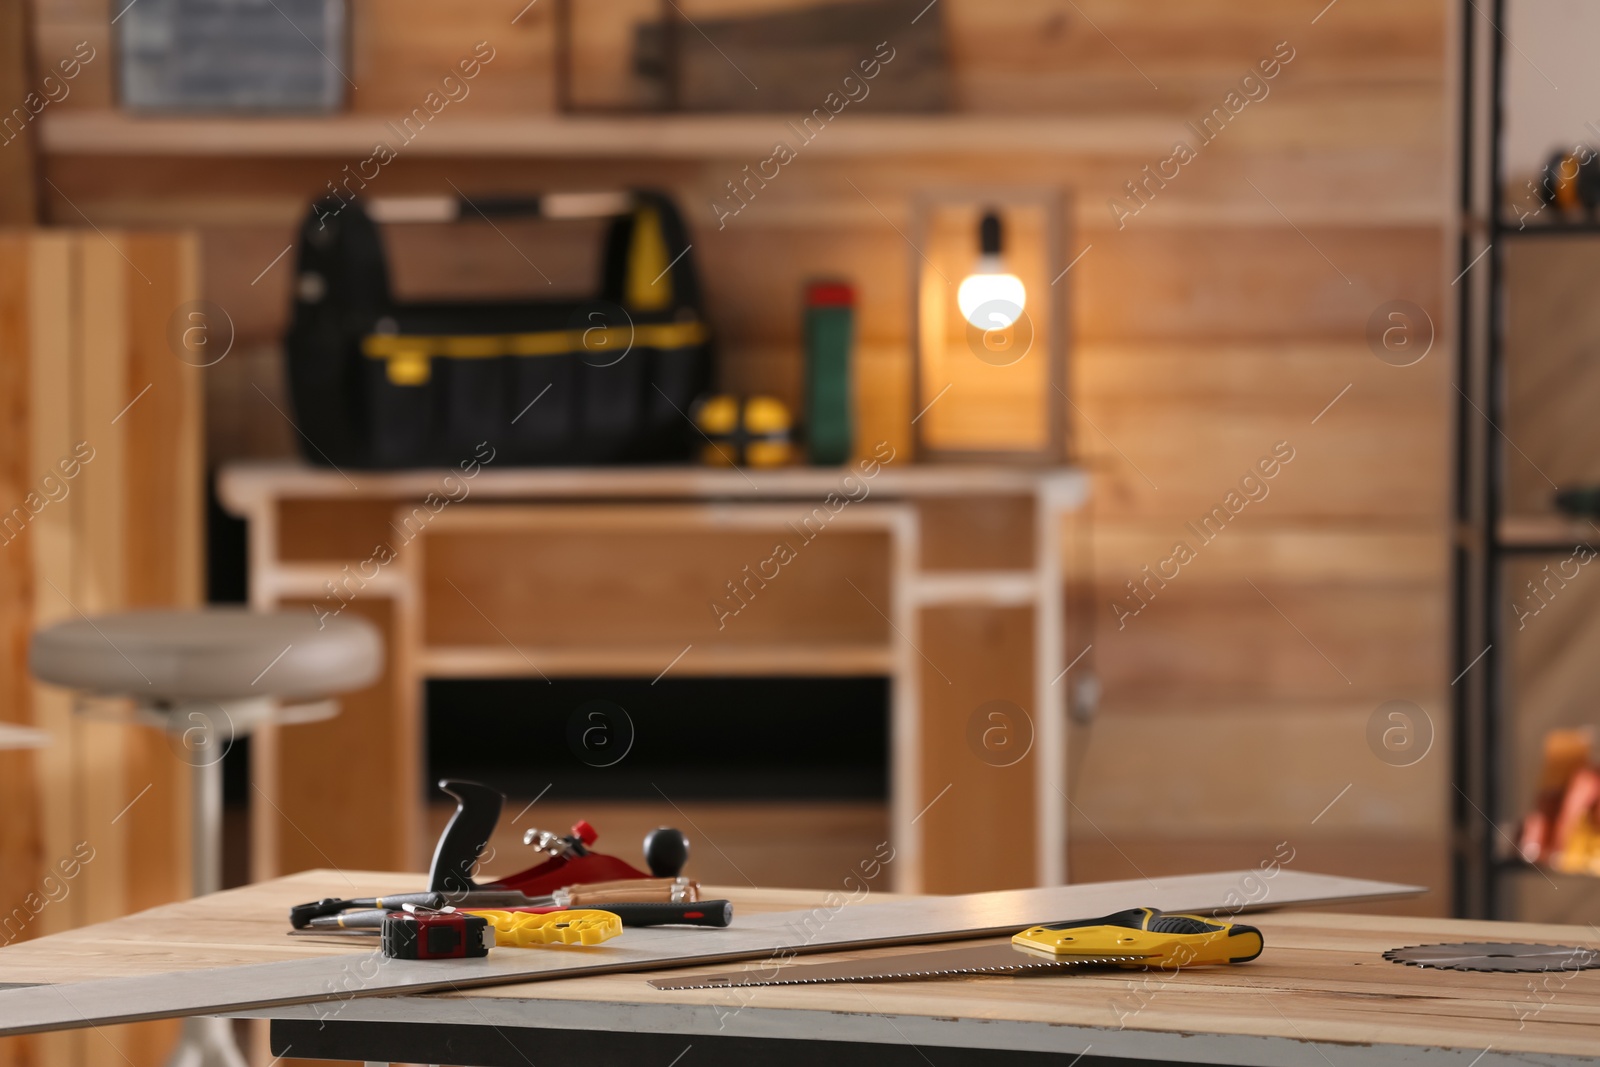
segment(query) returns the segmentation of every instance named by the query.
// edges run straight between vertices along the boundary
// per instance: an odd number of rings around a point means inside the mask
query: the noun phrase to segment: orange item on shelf
[[[1600,767],[1594,766],[1594,731],[1587,727],[1553,730],[1545,737],[1544,756],[1535,808],[1521,823],[1518,846],[1524,860],[1564,871],[1600,873]]]

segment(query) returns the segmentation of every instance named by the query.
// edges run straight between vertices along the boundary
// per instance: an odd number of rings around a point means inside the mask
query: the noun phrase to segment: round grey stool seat
[[[310,610],[257,613],[240,608],[199,609],[134,611],[66,621],[33,634],[29,658],[31,671],[39,680],[99,697],[130,697],[137,707],[132,722],[162,728],[173,741],[173,753],[193,768],[191,819],[193,892],[196,897],[221,889],[222,760],[234,738],[268,722],[290,723],[282,703],[311,701],[317,718],[336,714],[335,694],[361,688],[377,680],[383,664],[382,639],[374,626],[358,617],[320,619]],[[225,1018],[186,1018],[168,1067],[248,1067]]]
[[[134,611],[66,621],[35,633],[30,650],[30,671],[44,682],[105,696],[126,696],[148,704],[178,704],[196,701],[228,701],[264,697],[292,700],[325,696],[364,687],[377,679],[383,664],[382,642],[376,628],[359,617],[319,619],[310,611],[253,612],[240,608]]]

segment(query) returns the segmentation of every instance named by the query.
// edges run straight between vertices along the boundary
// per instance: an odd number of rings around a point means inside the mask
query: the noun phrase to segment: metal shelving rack
[[[1522,226],[1502,214],[1501,143],[1504,121],[1505,16],[1508,0],[1464,0],[1461,6],[1461,121],[1458,262],[1456,453],[1455,490],[1453,682],[1454,792],[1453,906],[1457,915],[1478,918],[1507,918],[1506,876],[1530,869],[1515,853],[1507,820],[1514,815],[1508,795],[1511,698],[1507,686],[1505,568],[1513,556],[1570,551],[1583,536],[1572,522],[1511,518],[1502,513],[1506,482],[1507,363],[1505,349],[1506,247],[1518,241],[1600,236],[1600,222],[1547,222]]]

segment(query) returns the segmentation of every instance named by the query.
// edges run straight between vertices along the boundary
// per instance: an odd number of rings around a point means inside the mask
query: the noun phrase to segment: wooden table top
[[[444,994],[356,999],[341,1004],[340,1020],[432,1022],[470,1026],[577,1028],[886,1042],[1077,1053],[1092,1045],[1094,1055],[1247,1064],[1309,1064],[1325,1067],[1404,1062],[1470,1065],[1591,1062],[1600,1052],[1600,970],[1554,974],[1466,973],[1401,966],[1382,959],[1383,950],[1408,945],[1457,941],[1531,941],[1600,947],[1600,932],[1593,928],[1285,911],[1254,916],[1268,947],[1255,963],[1187,970],[1175,975],[1118,972],[733,990],[656,991],[645,980],[666,972],[578,977]],[[372,941],[286,935],[288,905],[328,895],[368,895],[416,888],[417,874],[312,871],[0,949],[0,983],[60,982],[370,952]],[[730,897],[742,912],[803,909],[821,904],[823,892],[711,889]],[[251,1013],[275,1019],[315,1019],[317,1005],[302,1005]],[[857,957],[912,951],[902,948],[851,952]],[[727,964],[677,972],[730,970]],[[844,958],[819,953],[807,962]]]
[[[753,480],[744,471],[684,464],[637,467],[485,467],[471,480],[472,495],[490,498],[629,499],[689,498],[782,499],[821,497],[838,489],[841,476],[854,472],[854,467],[786,467],[765,469]],[[241,461],[224,465],[218,479],[218,495],[231,513],[242,513],[280,498],[420,497],[440,490],[440,478],[460,474],[451,468],[356,472],[359,488],[334,469],[287,461]],[[908,463],[904,454],[881,468],[872,480],[874,493],[906,497],[1035,492],[1052,484],[1062,497],[1058,505],[1066,509],[1080,504],[1087,494],[1088,476],[1080,467],[945,463]]]

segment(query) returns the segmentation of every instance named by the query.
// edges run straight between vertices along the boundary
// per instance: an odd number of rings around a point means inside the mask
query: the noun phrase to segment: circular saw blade
[[[1585,947],[1526,943],[1493,943],[1469,942],[1410,946],[1388,950],[1383,955],[1386,960],[1418,967],[1467,971],[1514,972],[1569,971],[1600,967],[1600,950]]]

